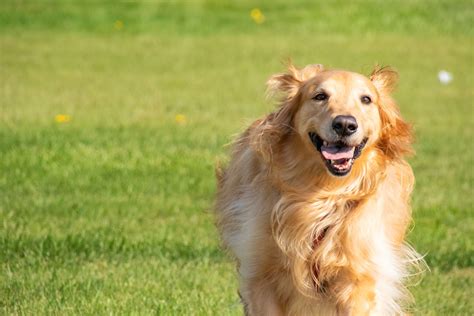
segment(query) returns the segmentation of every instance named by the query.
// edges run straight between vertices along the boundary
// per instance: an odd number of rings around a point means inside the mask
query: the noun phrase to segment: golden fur
[[[395,103],[390,95],[397,81],[397,73],[389,68],[376,68],[368,78],[348,71],[326,70],[320,65],[310,65],[300,70],[291,65],[287,73],[272,76],[267,83],[271,94],[280,94],[282,98],[278,108],[264,118],[253,123],[234,143],[230,163],[226,169],[217,171],[218,187],[216,207],[217,223],[224,245],[236,259],[240,280],[240,294],[247,315],[399,315],[404,313],[405,305],[410,297],[403,284],[409,273],[409,267],[422,262],[417,253],[403,241],[411,219],[409,200],[414,181],[412,170],[403,157],[411,151],[411,134],[409,125],[403,121]],[[312,130],[322,135],[332,135],[328,127],[335,115],[354,115],[361,127],[352,140],[359,143],[365,136],[367,144],[353,164],[352,170],[345,177],[337,177],[329,173],[320,155],[307,135]],[[313,100],[315,91],[322,87],[331,93],[329,99],[320,104]],[[361,104],[360,94],[370,95],[372,104]]]

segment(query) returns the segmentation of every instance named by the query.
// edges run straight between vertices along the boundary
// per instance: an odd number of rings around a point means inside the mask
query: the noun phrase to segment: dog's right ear
[[[293,118],[298,107],[300,93],[299,91],[304,82],[323,70],[323,66],[318,64],[316,65],[308,65],[302,69],[298,69],[289,62],[288,73],[274,75],[267,81],[268,95],[272,96],[277,94],[283,96],[277,110],[267,116],[262,120],[256,122],[250,136],[252,146],[266,162],[272,162],[273,154],[275,148],[282,138],[292,130]]]
[[[267,95],[271,97],[275,95],[283,95],[284,99],[290,99],[294,97],[297,93],[303,82],[315,76],[324,69],[323,65],[319,64],[314,64],[308,65],[302,69],[299,69],[289,62],[288,67],[288,72],[281,74],[276,74],[270,77],[267,83]]]

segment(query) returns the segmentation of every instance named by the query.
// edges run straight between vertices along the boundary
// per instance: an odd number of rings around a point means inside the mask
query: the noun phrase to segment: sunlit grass
[[[417,1],[385,6],[374,19],[373,12],[381,2],[353,3],[336,12],[329,4],[319,17],[315,6],[308,10],[280,2],[258,6],[266,21],[257,25],[250,15],[253,3],[219,5],[213,2],[170,5],[165,2],[154,12],[148,3],[109,6],[96,3],[91,17],[83,13],[91,9],[72,0],[58,6],[10,1],[0,5],[0,125],[0,310],[6,314],[89,314],[240,315],[234,267],[220,250],[211,212],[214,192],[214,164],[225,156],[226,144],[248,123],[272,109],[272,104],[264,100],[264,83],[271,74],[283,70],[282,61],[291,56],[296,64],[317,63],[369,73],[374,63],[391,64],[400,71],[401,81],[396,95],[405,117],[415,125],[417,156],[410,158],[418,180],[414,196],[415,225],[409,239],[425,257],[431,268],[420,285],[412,289],[416,298],[415,315],[470,315],[474,310],[472,299],[474,255],[472,203],[473,63],[470,12],[463,3]],[[442,68],[453,73],[453,82],[441,86],[436,75]]]

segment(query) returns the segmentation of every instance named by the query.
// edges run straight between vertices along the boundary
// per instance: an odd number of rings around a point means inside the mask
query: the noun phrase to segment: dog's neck
[[[335,177],[329,174],[316,151],[312,152],[305,148],[298,137],[290,138],[282,141],[282,146],[276,151],[270,173],[274,185],[281,194],[272,211],[272,231],[273,237],[294,271],[305,271],[295,276],[297,288],[306,295],[314,295],[324,287],[324,282],[332,277],[331,273],[319,268],[332,264],[337,266],[344,263],[339,256],[333,258],[336,262],[320,261],[335,243],[330,240],[338,240],[343,232],[346,222],[360,215],[360,205],[369,199],[371,195],[376,194],[376,189],[385,176],[385,167],[386,159],[377,148],[368,146],[356,161],[350,174],[344,177]],[[312,281],[313,287],[306,287]]]

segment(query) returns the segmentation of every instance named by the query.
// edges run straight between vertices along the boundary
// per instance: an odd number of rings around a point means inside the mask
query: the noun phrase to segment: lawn
[[[270,75],[283,70],[282,62],[290,56],[297,65],[318,63],[368,74],[376,63],[393,65],[400,73],[401,80],[396,95],[404,116],[415,126],[417,155],[410,160],[418,180],[413,198],[414,223],[409,240],[422,253],[431,269],[412,291],[416,300],[414,315],[474,315],[473,134],[473,26],[474,7],[471,1],[325,1],[319,5],[312,1],[266,1],[258,6],[264,16],[254,21],[249,14],[256,5],[249,1],[139,2],[71,1],[25,1],[3,0],[0,7],[0,313],[16,315],[123,314],[188,315],[241,315],[234,266],[220,249],[211,211],[215,191],[214,164],[225,159],[227,145],[248,123],[270,111],[274,105],[264,99],[265,81]],[[436,76],[441,69],[453,73],[453,82],[442,86]]]

